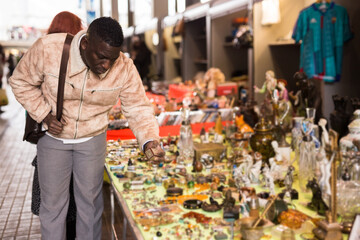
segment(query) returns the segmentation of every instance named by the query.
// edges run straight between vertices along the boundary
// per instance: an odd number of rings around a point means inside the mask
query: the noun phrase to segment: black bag
[[[62,114],[63,101],[64,91],[64,87],[67,65],[69,56],[70,44],[72,40],[73,36],[69,34],[67,34],[64,44],[59,73],[59,79],[57,99],[57,112],[56,117],[58,121],[60,121]],[[40,138],[44,136],[45,132],[46,131],[42,131],[42,123],[38,123],[34,120],[31,117],[27,112],[26,117],[25,132],[23,137],[23,141],[27,141],[31,143],[36,144]]]

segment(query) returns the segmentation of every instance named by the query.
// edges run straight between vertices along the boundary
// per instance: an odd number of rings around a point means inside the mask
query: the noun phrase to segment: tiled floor
[[[32,214],[31,209],[31,198],[33,171],[34,170],[31,162],[36,153],[36,146],[22,141],[22,137],[25,123],[25,115],[24,111],[14,98],[9,87],[7,87],[9,101],[9,105],[1,108],[6,112],[0,115],[0,239],[5,240],[16,239],[41,239],[39,217]],[[103,216],[102,239],[111,239],[111,224],[110,226],[111,217],[109,192],[109,184],[104,183],[104,200],[105,206]],[[122,216],[118,207],[115,213],[115,228],[119,236],[122,232]],[[129,235],[127,239],[132,239]]]

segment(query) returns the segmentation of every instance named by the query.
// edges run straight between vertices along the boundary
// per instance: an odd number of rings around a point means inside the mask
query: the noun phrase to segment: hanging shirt
[[[302,41],[300,52],[300,69],[302,70],[310,77],[322,79],[326,82],[332,82],[340,80],[342,66],[343,44],[353,36],[350,30],[348,14],[345,8],[332,2],[326,4],[326,8],[322,9],[322,4],[315,3],[301,11],[294,29],[292,37],[296,42]]]

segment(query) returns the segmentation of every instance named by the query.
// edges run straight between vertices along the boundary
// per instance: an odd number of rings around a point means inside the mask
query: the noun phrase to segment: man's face
[[[85,64],[89,67],[91,71],[98,75],[105,73],[114,63],[119,56],[120,52],[120,47],[115,47],[111,46],[105,42],[95,35],[89,39],[87,35],[81,40],[81,44],[82,58]]]

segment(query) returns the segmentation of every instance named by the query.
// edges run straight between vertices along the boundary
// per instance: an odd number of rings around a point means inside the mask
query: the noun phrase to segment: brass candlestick
[[[318,227],[313,230],[313,232],[318,239],[325,240],[341,240],[342,238],[341,228],[340,224],[336,222],[337,214],[336,190],[337,184],[336,186],[337,176],[337,169],[336,162],[335,158],[332,162],[331,175],[331,198],[330,203],[331,207],[331,211],[326,213],[326,220],[323,220],[319,222]],[[337,153],[335,150],[332,154],[331,158],[335,157]]]

